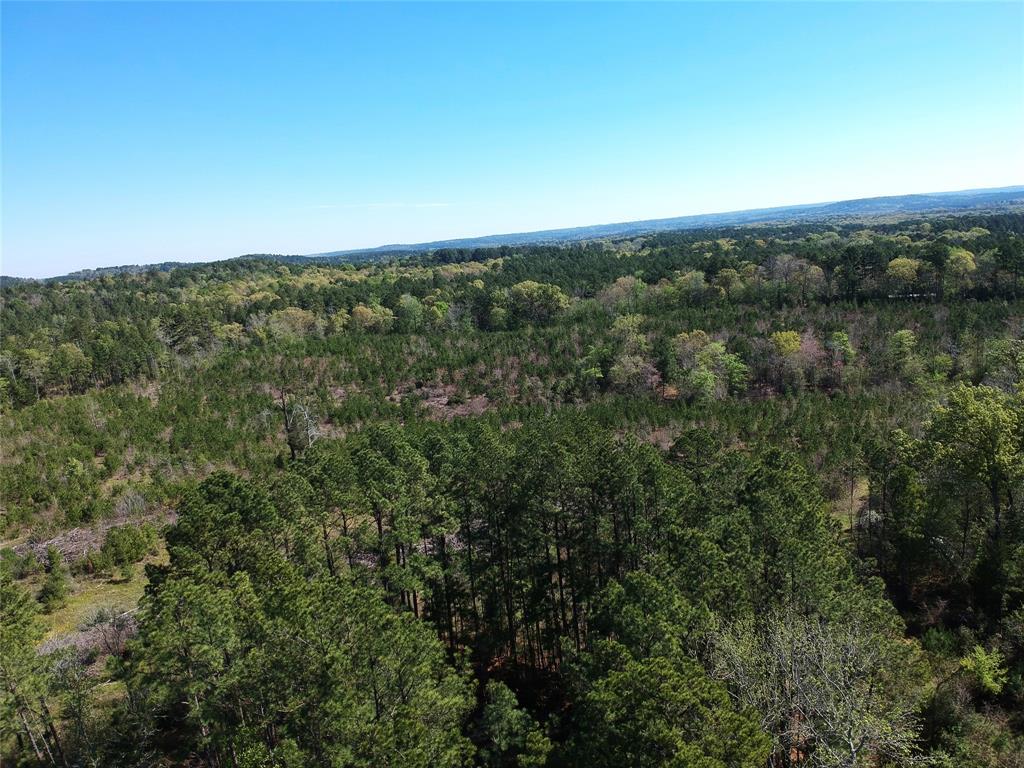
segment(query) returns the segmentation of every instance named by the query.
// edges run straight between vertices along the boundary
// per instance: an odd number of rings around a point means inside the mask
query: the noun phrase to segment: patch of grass
[[[74,588],[65,605],[51,613],[41,615],[47,628],[45,639],[49,639],[76,631],[88,621],[99,608],[112,607],[126,611],[135,607],[143,594],[147,581],[142,564],[134,564],[134,577],[128,581],[115,577],[76,577]],[[167,553],[161,541],[160,549],[157,554],[146,558],[143,563],[166,563]]]
[[[858,477],[851,488],[849,484],[845,485],[831,505],[831,516],[841,524],[843,532],[849,532],[851,528],[851,522],[856,520],[859,513],[867,502],[869,491],[868,477]]]
[[[128,611],[137,603],[145,588],[146,580],[143,576],[139,576],[128,582],[103,578],[77,580],[75,592],[69,598],[63,607],[43,616],[47,629],[46,640],[75,631],[82,625],[101,607],[113,607]]]
[[[123,699],[126,693],[126,686],[122,681],[116,680],[114,681],[108,681],[98,684],[94,691],[93,705],[98,709],[107,710],[112,710],[121,699]]]

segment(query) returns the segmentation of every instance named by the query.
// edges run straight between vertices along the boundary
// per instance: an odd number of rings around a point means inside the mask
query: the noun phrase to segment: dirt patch
[[[123,514],[97,522],[91,526],[71,528],[45,540],[31,540],[13,547],[16,554],[23,556],[31,550],[40,561],[45,560],[48,548],[52,546],[56,548],[66,562],[71,563],[100,548],[109,529],[128,523],[161,525],[176,522],[176,512],[172,510],[161,510],[137,516]]]
[[[680,427],[660,427],[652,429],[648,432],[639,436],[641,440],[654,445],[663,451],[669,450],[680,434]]]
[[[666,384],[662,389],[661,395],[663,400],[672,401],[679,399],[680,395],[679,389],[675,386]]]
[[[145,399],[154,404],[159,401],[161,387],[157,381],[133,381],[128,386],[128,391],[137,397]]]
[[[387,398],[390,402],[399,403],[410,397],[420,400],[428,412],[430,418],[447,421],[455,418],[481,415],[491,407],[490,402],[486,395],[481,395],[465,398],[458,392],[458,388],[454,384],[432,385],[422,385],[406,383],[396,388]]]
[[[138,625],[134,615],[136,608],[117,615],[112,615],[81,627],[75,631],[50,638],[42,643],[38,648],[39,653],[45,655],[59,650],[74,649],[80,657],[88,657],[94,650],[106,655],[120,655],[124,650],[125,643],[137,633]]]

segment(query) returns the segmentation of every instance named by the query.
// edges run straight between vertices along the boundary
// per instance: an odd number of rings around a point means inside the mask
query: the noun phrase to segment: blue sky
[[[40,277],[102,265],[225,258],[248,252],[299,253],[835,199],[1024,183],[1024,3],[567,4],[31,3],[2,5],[2,273]]]

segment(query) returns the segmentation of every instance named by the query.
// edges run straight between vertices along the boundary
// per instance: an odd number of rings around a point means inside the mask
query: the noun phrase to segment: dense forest
[[[1024,212],[1011,211],[809,222],[658,233],[568,245],[435,250],[368,264],[263,257],[56,281],[15,281],[0,288],[0,753],[6,766],[401,767],[771,768],[929,765],[1024,767]]]

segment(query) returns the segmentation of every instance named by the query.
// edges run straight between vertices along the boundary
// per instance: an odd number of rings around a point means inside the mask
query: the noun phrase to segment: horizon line
[[[153,266],[168,264],[179,266],[210,264],[249,257],[274,256],[314,259],[340,255],[354,255],[362,253],[386,252],[390,249],[409,251],[429,248],[438,244],[508,237],[525,237],[564,232],[580,229],[650,224],[692,218],[759,213],[779,212],[794,209],[810,209],[843,203],[916,197],[925,197],[975,193],[1024,192],[1024,183],[989,187],[972,187],[950,190],[906,193],[835,199],[805,203],[793,203],[726,210],[708,211],[645,219],[622,220],[557,227],[546,229],[459,236],[431,241],[402,243],[383,243],[379,245],[308,253],[282,253],[256,252],[188,261],[167,260],[160,262],[115,264],[95,267],[88,267],[62,274],[45,277],[24,277],[17,275],[0,273],[0,279],[39,282],[106,270]],[[481,245],[476,247],[501,247],[497,244],[492,246]],[[519,243],[519,247],[531,243]],[[448,245],[444,247],[459,247],[456,245]],[[646,233],[634,233],[638,236]]]

